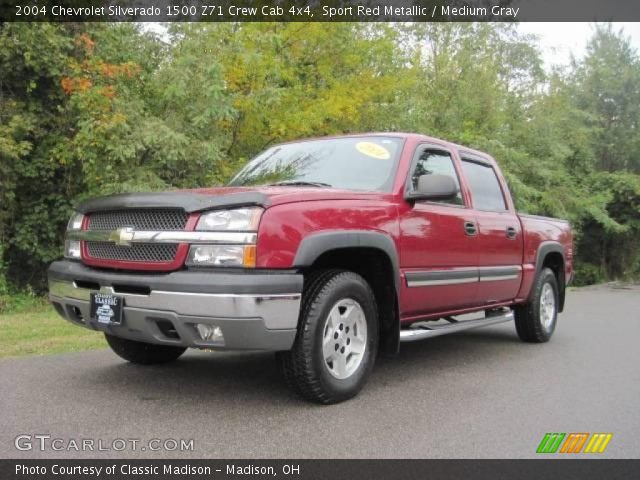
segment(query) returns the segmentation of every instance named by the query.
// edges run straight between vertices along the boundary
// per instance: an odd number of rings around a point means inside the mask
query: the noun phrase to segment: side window
[[[458,189],[458,193],[454,199],[442,200],[436,201],[442,203],[460,205],[464,205],[460,190],[460,184],[450,154],[446,152],[429,148],[422,148],[417,151],[418,157],[415,168],[412,173],[411,180],[411,187],[414,191],[417,188],[418,178],[423,175],[438,174],[447,175],[453,178]]]
[[[473,198],[474,207],[479,210],[492,211],[506,211],[507,207],[505,201],[498,179],[494,170],[491,166],[463,159],[462,164],[464,173]]]

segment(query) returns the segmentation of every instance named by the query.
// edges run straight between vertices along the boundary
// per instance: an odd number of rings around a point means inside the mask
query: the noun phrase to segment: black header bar
[[[291,0],[0,0],[0,22],[174,22],[234,22],[257,21],[318,22],[345,22],[350,21],[369,22],[502,21],[518,21],[522,22],[543,21],[583,22],[600,21],[640,21],[640,1],[636,0],[362,0],[313,0],[309,1]]]
[[[383,480],[387,479],[444,480],[538,480],[542,478],[569,480],[635,479],[640,468],[640,460],[471,460],[248,460],[237,460],[0,460],[0,476],[3,480],[30,479],[47,480],[79,480],[84,479],[107,480],[151,480],[179,479],[202,480],[230,480],[240,478],[252,478],[256,480],[279,478],[294,480]]]

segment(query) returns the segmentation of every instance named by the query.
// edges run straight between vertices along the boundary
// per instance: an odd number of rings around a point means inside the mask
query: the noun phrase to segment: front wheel
[[[147,365],[165,363],[173,361],[180,357],[187,348],[152,344],[130,340],[118,337],[105,333],[105,337],[109,346],[117,355],[126,360],[133,363]]]
[[[533,291],[531,299],[527,304],[518,306],[514,309],[516,330],[521,340],[527,342],[540,343],[547,342],[551,337],[556,327],[558,311],[559,300],[557,279],[553,271],[548,268],[544,268],[537,277],[533,286]]]
[[[323,404],[337,403],[353,397],[360,391],[372,369],[376,355],[378,342],[378,327],[376,301],[370,286],[359,274],[336,269],[313,273],[306,281],[297,335],[292,351],[278,353],[278,361],[287,382],[296,392],[306,399]]]

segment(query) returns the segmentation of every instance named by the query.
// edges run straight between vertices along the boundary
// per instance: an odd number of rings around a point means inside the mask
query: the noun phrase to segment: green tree
[[[636,50],[631,46],[630,39],[621,31],[615,31],[611,23],[602,26],[596,24],[594,34],[587,45],[587,53],[583,59],[574,61],[573,84],[575,101],[578,108],[590,115],[589,124],[593,126],[592,147],[595,154],[597,168],[611,171],[623,169],[640,172],[640,59]]]
[[[225,182],[246,160],[272,143],[304,137],[363,131],[407,130],[437,136],[489,152],[500,161],[520,211],[569,218],[576,233],[578,279],[585,282],[640,275],[639,215],[640,127],[640,61],[628,38],[608,25],[596,27],[585,56],[566,68],[544,71],[535,38],[520,34],[515,24],[425,23],[408,25],[349,23],[253,23],[171,24],[168,35],[158,38],[136,24],[4,24],[0,29],[0,295],[14,288],[44,289],[46,265],[61,254],[63,230],[74,204],[87,197],[115,192],[211,186]]]
[[[233,114],[222,120],[219,126],[226,137],[225,164],[234,166],[273,143],[302,137],[332,134],[354,131],[373,126],[378,106],[392,102],[397,88],[397,74],[401,64],[394,39],[398,32],[383,25],[368,25],[353,23],[324,24],[318,23],[256,23],[228,24],[176,25],[171,29],[176,40],[172,55],[177,63],[188,57],[208,65],[220,65],[225,87],[223,92],[231,103]],[[193,88],[182,93],[187,104],[196,104],[201,93]]]
[[[66,113],[66,98],[59,86],[72,45],[71,37],[72,27],[50,24],[42,24],[36,28],[27,24],[5,24],[0,27],[0,204],[0,251],[3,255],[0,268],[18,286],[32,285],[37,288],[43,288],[42,270],[47,263],[60,255],[62,238],[59,226],[65,222],[71,209],[71,201],[82,187],[82,178],[64,147],[66,133],[73,123]]]

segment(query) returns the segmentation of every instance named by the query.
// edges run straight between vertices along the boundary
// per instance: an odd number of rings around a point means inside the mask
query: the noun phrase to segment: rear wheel
[[[537,343],[547,342],[551,337],[556,327],[559,301],[558,288],[557,280],[553,271],[548,268],[544,268],[537,277],[533,287],[533,292],[530,302],[524,305],[518,306],[514,309],[516,329],[519,336],[523,341]]]
[[[173,361],[177,359],[185,352],[187,348],[152,344],[125,339],[104,333],[109,346],[117,355],[126,360],[133,363],[147,365],[165,363]]]
[[[360,391],[372,369],[378,345],[378,328],[376,302],[370,286],[360,275],[349,271],[330,270],[313,273],[306,281],[297,336],[292,351],[278,353],[277,359],[287,382],[299,395],[311,401],[327,404],[340,402],[354,396]]]

